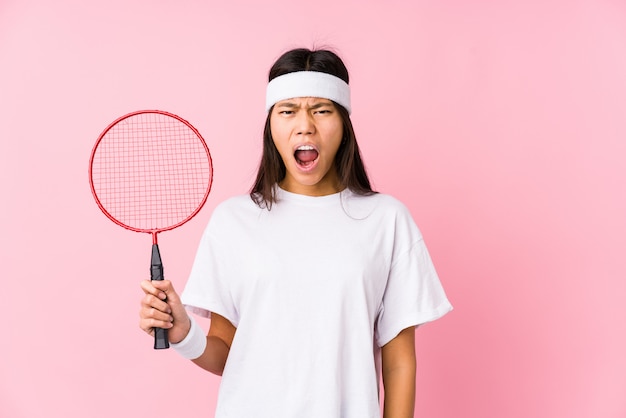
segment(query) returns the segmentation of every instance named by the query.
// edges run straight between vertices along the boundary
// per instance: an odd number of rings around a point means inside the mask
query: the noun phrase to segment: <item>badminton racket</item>
[[[203,206],[210,192],[213,176],[212,160],[206,143],[198,131],[187,121],[173,114],[157,110],[144,110],[130,113],[115,120],[99,136],[92,151],[89,166],[89,177],[91,189],[97,205],[108,218],[116,224],[132,231],[152,234],[152,247],[150,268],[151,280],[164,280],[163,267],[157,237],[159,233],[179,227],[195,216]],[[154,339],[154,349],[170,348],[167,329],[155,328]]]

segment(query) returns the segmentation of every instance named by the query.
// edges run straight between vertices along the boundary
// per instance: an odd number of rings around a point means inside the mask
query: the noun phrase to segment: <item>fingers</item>
[[[142,300],[139,315],[140,319],[139,324],[140,328],[145,332],[152,335],[155,327],[168,329],[172,327],[174,319],[170,314],[171,310],[167,304],[163,301],[154,297],[153,295],[146,295]]]
[[[172,311],[168,303],[151,295],[145,295],[141,301],[141,309],[142,313],[141,316],[148,317],[154,317],[158,319],[164,319],[165,316],[169,316],[172,312]]]
[[[170,281],[165,280],[161,281],[155,281],[145,280],[141,282],[141,287],[144,293],[154,295],[160,299],[165,300],[167,296],[166,292],[170,289],[173,291],[173,287]]]
[[[140,318],[139,325],[142,330],[150,335],[154,335],[154,328],[157,327],[171,330],[169,333],[170,340],[175,342],[182,340],[189,330],[190,324],[188,315],[170,281],[165,280],[161,281],[153,281],[145,280],[141,282],[141,287],[145,294],[141,300],[139,316]]]
[[[171,315],[171,309],[169,305],[165,300],[167,299],[167,293],[161,288],[164,284],[145,280],[141,282],[141,287],[145,294],[141,300],[139,316],[140,318],[139,325],[142,330],[153,336],[155,327],[163,328],[167,329],[173,327],[172,323],[174,319]],[[167,289],[172,284],[165,284],[165,289]]]
[[[168,329],[173,327],[173,318],[169,315],[153,309],[145,309],[140,315],[140,320],[139,325],[142,330],[148,334],[153,335],[154,328],[161,328]]]

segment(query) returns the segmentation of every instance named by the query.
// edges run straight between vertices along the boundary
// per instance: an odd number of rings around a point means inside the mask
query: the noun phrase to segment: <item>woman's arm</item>
[[[400,332],[397,336],[384,346],[382,348],[382,371],[384,390],[384,418],[413,418],[414,412],[416,383],[415,327],[409,327]]]
[[[210,372],[221,376],[223,372],[236,329],[227,319],[215,313],[211,313],[211,323],[207,339],[207,344],[204,353],[199,357],[191,361],[200,367]]]
[[[171,343],[179,343],[188,335],[191,325],[189,317],[182,303],[171,282],[166,280],[153,282],[145,280],[140,284],[145,294],[141,302],[140,317],[140,328],[150,335],[154,335],[154,327],[168,328],[168,336]],[[204,369],[218,375],[222,375],[236,329],[228,320],[212,312],[210,329],[208,334],[206,347],[202,355],[192,361]]]

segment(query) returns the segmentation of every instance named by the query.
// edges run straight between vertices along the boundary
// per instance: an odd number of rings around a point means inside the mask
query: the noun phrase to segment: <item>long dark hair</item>
[[[371,187],[362,159],[352,124],[347,110],[338,103],[334,103],[343,121],[343,138],[335,158],[335,164],[341,188],[349,188],[353,193],[361,195],[368,195],[376,193]],[[288,51],[279,58],[270,69],[268,82],[277,77],[288,73],[300,71],[315,71],[327,73],[336,76],[349,83],[349,77],[347,68],[340,58],[333,52],[325,49],[313,50],[300,48]],[[269,209],[276,200],[275,190],[276,184],[283,180],[286,174],[286,169],[283,161],[275,146],[271,135],[270,122],[271,108],[266,119],[263,137],[263,152],[256,179],[250,193],[251,197],[257,205]]]

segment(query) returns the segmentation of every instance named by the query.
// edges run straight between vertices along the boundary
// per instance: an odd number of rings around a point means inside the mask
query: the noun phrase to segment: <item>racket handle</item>
[[[169,347],[168,334],[168,330],[167,329],[159,328],[155,328],[154,350],[155,349],[168,349]]]
[[[151,280],[155,281],[159,281],[164,280],[163,270],[163,266],[160,255],[158,244],[152,244],[151,264],[150,269],[151,276]],[[155,328],[154,341],[154,349],[165,349],[169,348],[169,342],[168,333],[167,329],[159,328]]]

